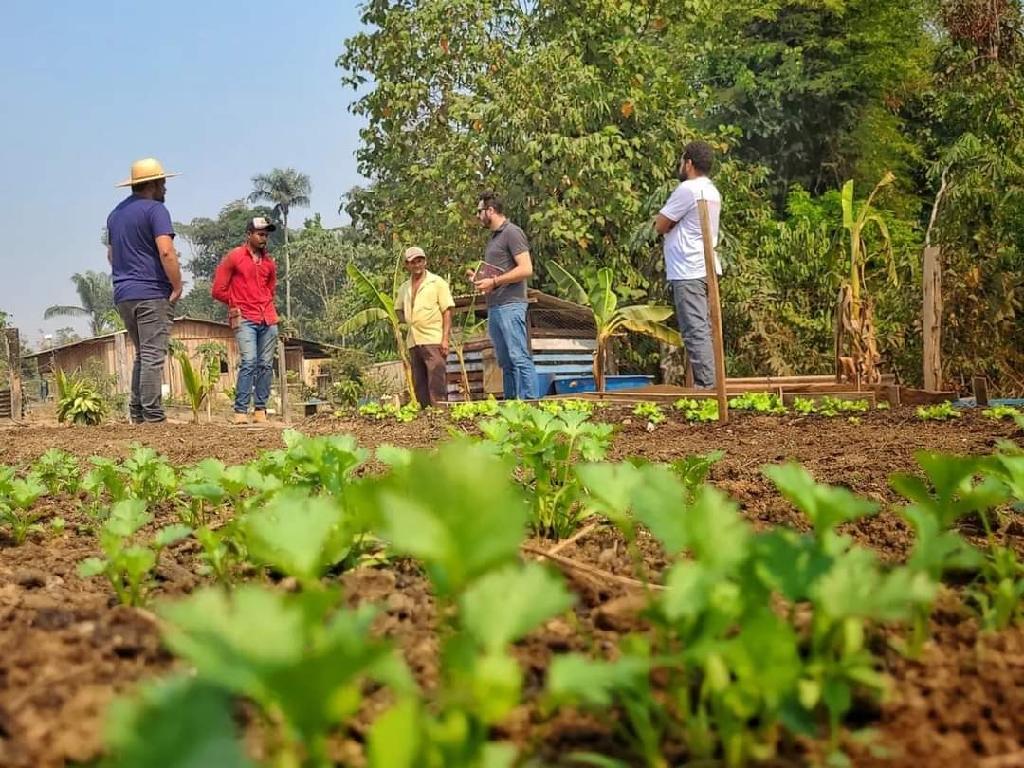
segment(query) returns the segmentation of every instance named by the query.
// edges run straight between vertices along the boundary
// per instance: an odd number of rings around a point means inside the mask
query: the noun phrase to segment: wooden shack
[[[596,343],[596,329],[591,309],[531,288],[528,292],[527,325],[530,347],[541,383],[541,396],[556,376],[591,376]],[[503,395],[503,378],[484,324],[463,346],[471,399]],[[484,296],[456,296],[453,329],[470,328],[487,318],[487,308]],[[466,399],[458,357],[451,351],[447,365],[448,399],[453,402]]]
[[[130,390],[131,372],[135,354],[134,344],[125,330],[114,332],[41,351],[27,357],[36,359],[41,374],[52,374],[57,368],[69,373],[77,371],[91,371],[114,377],[117,392],[125,393]],[[235,385],[240,357],[233,330],[226,323],[178,316],[173,320],[171,338],[183,345],[192,359],[197,361],[199,348],[206,343],[219,343],[226,349],[227,359],[222,362],[220,379],[214,389],[217,393]],[[320,363],[329,358],[334,348],[330,345],[292,337],[285,337],[285,371],[296,373],[300,381],[311,387],[315,386]],[[180,364],[172,357],[168,357],[164,370],[164,396],[174,399],[185,398],[186,392]]]

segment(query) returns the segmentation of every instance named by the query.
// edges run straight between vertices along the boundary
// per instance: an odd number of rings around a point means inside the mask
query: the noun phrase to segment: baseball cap
[[[406,262],[411,261],[417,258],[427,258],[422,248],[415,246],[407,248],[404,252],[404,259]]]
[[[274,224],[264,217],[254,217],[247,223],[246,232],[263,231],[272,232],[276,231],[276,226]]]

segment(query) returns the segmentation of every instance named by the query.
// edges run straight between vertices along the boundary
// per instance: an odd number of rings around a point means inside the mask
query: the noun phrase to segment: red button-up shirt
[[[224,258],[215,272],[212,290],[213,298],[241,311],[242,317],[255,323],[275,324],[279,320],[274,303],[276,284],[276,265],[266,252],[258,261],[244,244],[230,251]]]

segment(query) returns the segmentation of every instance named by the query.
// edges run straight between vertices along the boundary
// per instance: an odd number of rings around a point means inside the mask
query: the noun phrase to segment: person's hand
[[[489,293],[497,287],[495,278],[484,278],[475,282],[474,286],[477,291],[483,294]]]
[[[183,288],[180,286],[173,289],[168,299],[172,305],[176,304],[181,297]]]
[[[475,272],[473,269],[467,268],[464,273],[464,275],[466,279],[472,281],[473,275],[474,277]]]
[[[446,360],[449,354],[450,345],[448,340],[443,340],[440,345],[440,351],[443,356]]]

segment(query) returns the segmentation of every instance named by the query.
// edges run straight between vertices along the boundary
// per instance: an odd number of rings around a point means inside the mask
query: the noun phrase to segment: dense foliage
[[[722,252],[727,264],[723,293],[729,371],[735,374],[831,371],[836,292],[849,270],[850,245],[840,209],[840,189],[851,180],[856,208],[888,170],[896,181],[872,202],[890,237],[892,260],[874,258],[884,245],[879,234],[864,235],[864,288],[873,299],[883,367],[920,380],[920,264],[926,229],[941,189],[931,241],[942,248],[946,281],[944,348],[947,380],[986,371],[1008,390],[1024,389],[1020,310],[1024,172],[1020,62],[1024,52],[1020,4],[876,0],[747,0],[737,3],[600,0],[474,3],[467,0],[375,0],[362,6],[366,30],[349,39],[337,62],[347,83],[359,90],[352,110],[367,120],[357,158],[370,185],[351,191],[346,206],[358,231],[390,242],[417,242],[452,268],[483,246],[472,208],[483,186],[506,193],[512,218],[528,230],[542,287],[554,288],[545,267],[554,259],[581,275],[607,265],[615,269],[625,298],[662,296],[659,249],[647,223],[671,189],[680,146],[689,138],[707,138],[723,152],[714,176],[726,197]],[[641,342],[628,359],[652,361]]]

